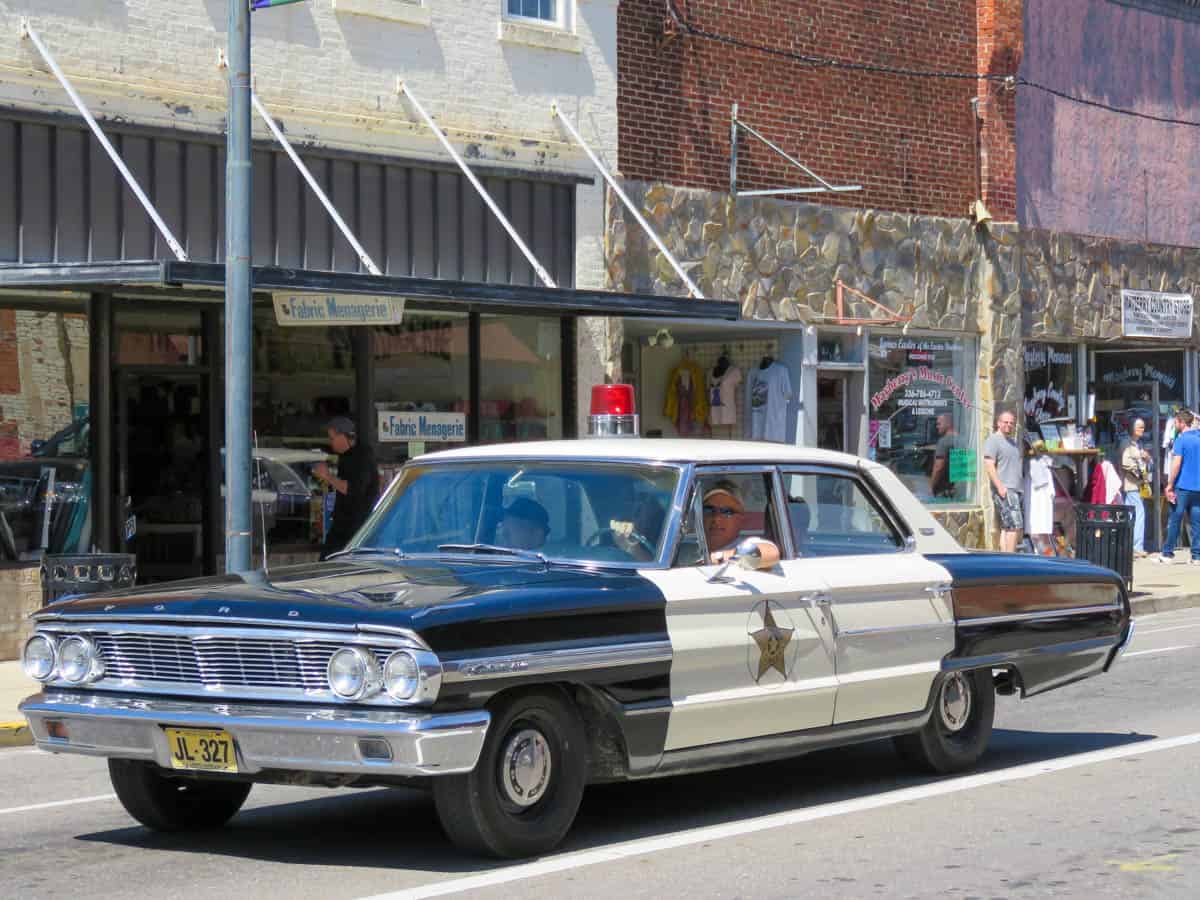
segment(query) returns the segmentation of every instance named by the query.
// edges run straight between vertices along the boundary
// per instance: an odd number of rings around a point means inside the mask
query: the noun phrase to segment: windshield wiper
[[[329,554],[326,559],[332,559],[346,555],[352,555],[360,553],[366,553],[385,554],[393,556],[397,559],[406,559],[406,554],[400,548],[362,547],[355,547],[353,548],[348,548]]]
[[[537,551],[509,547],[484,543],[461,544],[450,543],[438,545],[438,551],[488,553],[507,555],[539,562],[548,567],[550,562],[545,555]]]

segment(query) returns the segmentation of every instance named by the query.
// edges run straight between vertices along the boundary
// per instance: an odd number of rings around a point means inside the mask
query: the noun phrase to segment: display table
[[[1068,458],[1074,462],[1075,474],[1075,490],[1076,494],[1085,490],[1087,483],[1087,473],[1086,469],[1087,463],[1101,455],[1101,450],[1097,448],[1087,448],[1071,449],[1059,448],[1054,450],[1046,449],[1045,454],[1054,458]],[[1077,495],[1074,499],[1080,499]]]

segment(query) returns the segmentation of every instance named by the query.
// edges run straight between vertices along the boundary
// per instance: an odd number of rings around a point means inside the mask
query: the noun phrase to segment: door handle
[[[820,606],[827,606],[831,604],[832,600],[832,595],[827,591],[818,591],[803,595],[800,598],[803,604],[811,608],[815,609]]]

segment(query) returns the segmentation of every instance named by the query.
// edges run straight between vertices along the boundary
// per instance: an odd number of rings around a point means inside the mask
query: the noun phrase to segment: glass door
[[[833,375],[821,374],[817,380],[817,448],[842,452],[846,451],[847,393],[847,377],[841,374]]]

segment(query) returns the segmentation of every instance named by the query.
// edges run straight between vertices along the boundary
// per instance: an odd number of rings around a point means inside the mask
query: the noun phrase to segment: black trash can
[[[1130,506],[1118,505],[1078,504],[1076,508],[1077,517],[1076,557],[1116,571],[1125,581],[1128,589],[1132,590],[1134,509]]]
[[[49,604],[62,597],[74,594],[90,594],[133,587],[137,578],[136,559],[135,554],[119,554],[94,553],[90,554],[47,555],[42,558],[41,573],[44,604]]]

